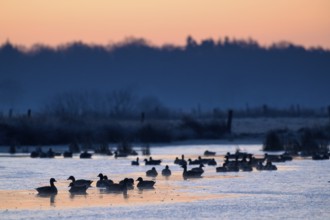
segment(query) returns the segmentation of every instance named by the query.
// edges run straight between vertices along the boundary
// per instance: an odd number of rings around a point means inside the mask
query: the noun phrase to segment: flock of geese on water
[[[238,152],[232,154],[228,152],[224,157],[224,162],[222,166],[216,167],[216,172],[239,172],[237,171],[250,172],[254,168],[260,171],[266,170],[271,171],[277,170],[277,167],[271,162],[283,162],[292,160],[292,157],[286,154],[276,155],[271,155],[265,154],[263,158],[255,158],[253,154]],[[214,166],[218,165],[214,158],[203,158],[199,155],[198,159],[192,160],[190,159],[186,160],[182,154],[181,159],[175,158],[174,163],[182,167],[183,171],[182,175],[184,179],[195,178],[201,178],[204,171],[203,169],[204,165]],[[127,190],[131,190],[134,189],[134,179],[130,178],[126,178],[116,183],[115,183],[105,175],[101,173],[97,176],[100,179],[96,182],[96,186],[106,192],[120,192],[127,193]],[[93,182],[92,180],[78,179],[77,181],[74,176],[70,176],[67,180],[71,180],[69,192],[73,194],[85,194],[87,190]],[[39,195],[55,195],[58,191],[55,185],[56,180],[53,178],[50,179],[50,185],[36,188]],[[138,182],[136,186],[139,190],[148,189],[154,189],[155,181],[151,180],[144,180],[141,176],[135,180]],[[148,159],[144,159],[145,165],[150,165],[155,166],[161,164],[162,160],[155,160],[151,157]],[[155,177],[159,174],[154,166],[150,170],[146,171],[146,177]],[[167,164],[161,172],[162,176],[169,177],[172,173]],[[215,156],[216,153],[211,151],[205,151],[203,156]],[[131,166],[139,166],[140,164],[138,156],[135,161],[131,161]],[[188,170],[186,165],[199,165],[189,170]]]

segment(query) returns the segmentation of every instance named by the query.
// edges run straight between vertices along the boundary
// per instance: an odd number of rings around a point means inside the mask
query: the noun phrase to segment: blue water
[[[102,207],[91,207],[60,209],[54,208],[42,210],[0,210],[0,219],[111,219],[176,219],[180,218],[205,219],[330,219],[330,160],[318,161],[297,159],[290,162],[276,164],[278,171],[260,171],[232,173],[215,173],[215,167],[206,166],[203,178],[190,181],[168,179],[166,183],[180,188],[179,192],[200,195],[220,195],[225,197],[197,201],[169,203],[145,204]],[[60,182],[64,183],[70,174],[80,178],[97,180],[97,174],[101,172],[106,173],[110,178],[117,179],[126,176],[143,174],[149,167],[142,165],[138,167],[132,167],[129,162],[136,157],[120,159],[104,156],[95,156],[90,160],[82,160],[76,155],[71,159],[56,158],[52,159],[32,159],[28,157],[16,158],[0,157],[0,190],[29,190],[48,182],[49,177],[54,177]],[[224,155],[227,151],[234,152],[237,147],[256,154],[264,154],[260,150],[262,145],[208,144],[182,144],[163,147],[152,147],[151,152],[154,159],[163,159],[163,165],[168,164],[174,175],[180,176],[183,169],[173,164],[174,158],[183,154],[193,159],[207,150],[217,151],[217,155]],[[64,185],[60,184],[59,190],[68,190]],[[222,157],[216,157],[218,164],[223,162]],[[161,177],[157,177],[156,181],[164,181]],[[86,196],[95,196],[94,193]],[[140,159],[145,158],[140,155]],[[161,165],[158,169],[163,169]],[[229,178],[219,178],[224,176]]]

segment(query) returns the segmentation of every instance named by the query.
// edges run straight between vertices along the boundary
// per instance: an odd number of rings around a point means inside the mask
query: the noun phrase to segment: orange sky
[[[330,49],[330,0],[57,0],[53,1],[47,0],[0,0],[0,44],[9,40],[13,43],[29,46],[35,43],[54,45],[79,40],[89,43],[106,44],[120,41],[128,37],[142,37],[157,45],[166,43],[181,44],[185,43],[186,35],[191,35],[198,40],[211,37],[215,39],[227,36],[242,39],[252,38],[265,45],[284,40],[309,47],[314,46],[321,46]]]

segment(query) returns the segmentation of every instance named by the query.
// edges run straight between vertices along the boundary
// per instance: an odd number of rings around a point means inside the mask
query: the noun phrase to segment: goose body
[[[216,172],[227,172],[227,168],[224,166],[220,166],[222,167],[216,167]]]
[[[134,179],[130,178],[126,178],[122,180],[118,183],[120,184],[122,184],[120,185],[126,184],[128,190],[129,189],[134,189]]]
[[[204,173],[203,167],[205,166],[201,163],[199,166],[199,167],[192,168],[191,171],[199,173]]]
[[[189,158],[188,161],[190,166],[191,165],[197,165],[201,164],[201,161],[199,159],[195,160],[193,160]]]
[[[50,186],[45,186],[36,188],[36,190],[37,190],[39,194],[47,195],[47,194],[51,195],[52,194],[57,194],[57,189],[55,185],[54,186],[54,182],[56,182],[57,181],[53,178],[51,178],[50,181]]]
[[[146,180],[142,180],[144,179],[140,177],[136,180],[138,181],[137,187],[140,189],[153,189],[154,187],[155,181]]]
[[[66,151],[63,153],[63,157],[66,158],[72,158],[73,154],[71,151]]]
[[[139,156],[138,158],[137,156],[136,161],[132,161],[131,164],[133,166],[139,166]]]
[[[90,159],[92,156],[92,154],[91,154],[86,151],[84,151],[84,152],[80,154],[80,158],[83,159]]]
[[[203,173],[204,172],[189,170],[187,170],[187,166],[185,165],[183,165],[182,168],[184,169],[183,174],[183,176],[185,179],[190,178],[200,178]]]
[[[168,165],[166,165],[166,166],[162,171],[162,175],[165,176],[170,176],[171,174],[171,170],[170,170]]]
[[[209,166],[216,166],[217,164],[218,163],[214,160],[216,159],[211,159],[208,163]]]
[[[72,180],[71,184],[72,183],[74,185],[87,185],[85,186],[90,187],[93,181],[89,180],[86,180],[82,179],[76,180],[74,176],[70,176],[67,180]]]
[[[256,167],[257,170],[262,171],[262,170],[271,171],[277,170],[277,167],[274,165],[269,161],[265,164],[267,165],[263,165],[260,161]]]
[[[104,187],[103,177],[104,177],[102,173],[98,173],[100,174],[96,177],[99,177],[99,179],[96,184],[96,187]]]
[[[180,160],[177,156],[174,162],[176,164],[181,165],[179,166],[186,165],[187,165],[187,161],[184,159],[184,155],[182,155]]]
[[[102,174],[101,172],[98,176],[100,179],[97,181],[96,186],[97,187],[106,187],[108,185],[113,184],[113,181],[109,179],[108,178],[107,176]]]
[[[128,180],[129,182],[128,178],[125,178],[124,180],[119,183],[113,183],[106,186],[106,190],[109,192],[127,192],[128,186],[127,187],[128,183]]]
[[[105,187],[114,183],[111,179],[107,179],[109,178],[105,175],[103,177],[103,183]]]
[[[156,177],[158,174],[158,173],[155,168],[156,167],[152,167],[152,169],[147,171],[146,172],[146,176],[152,177]]]
[[[216,154],[216,152],[214,152],[206,150],[204,153],[204,156],[215,156]]]
[[[149,160],[145,159],[144,158],[145,164],[146,165],[161,165],[159,164],[163,161],[159,160],[155,160],[151,158],[153,157],[150,157]]]

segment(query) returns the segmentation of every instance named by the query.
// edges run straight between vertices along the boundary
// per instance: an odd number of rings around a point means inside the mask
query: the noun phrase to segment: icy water
[[[6,157],[2,153],[0,159],[0,219],[160,219],[176,219],[180,218],[203,219],[330,219],[330,160],[316,161],[305,159],[295,159],[291,162],[277,163],[278,171],[259,171],[231,173],[216,173],[214,166],[206,166],[202,179],[182,180],[182,168],[173,163],[175,158],[185,154],[186,158],[195,159],[206,150],[211,150],[217,153],[216,160],[219,166],[223,161],[223,156],[227,151],[234,152],[238,146],[233,144],[182,144],[151,148],[152,158],[164,160],[161,166],[155,166],[159,174],[166,164],[170,166],[173,175],[166,179],[160,175],[155,178],[156,184],[154,190],[130,190],[127,195],[103,193],[95,187],[98,173],[102,172],[116,182],[126,177],[150,179],[145,176],[145,171],[152,168],[143,164],[144,157],[139,155],[141,161],[139,167],[131,166],[131,161],[137,157],[115,159],[108,156],[94,155],[92,159],[79,159],[77,154],[71,160],[60,157],[53,159],[32,159],[28,157]],[[70,182],[66,180],[71,174],[78,178],[94,180],[93,187],[87,190],[87,195],[70,195],[67,185]],[[34,188],[49,184],[49,177],[55,177],[59,193],[54,197],[38,197]],[[239,144],[240,149],[253,153],[262,155],[261,145],[245,145]]]

